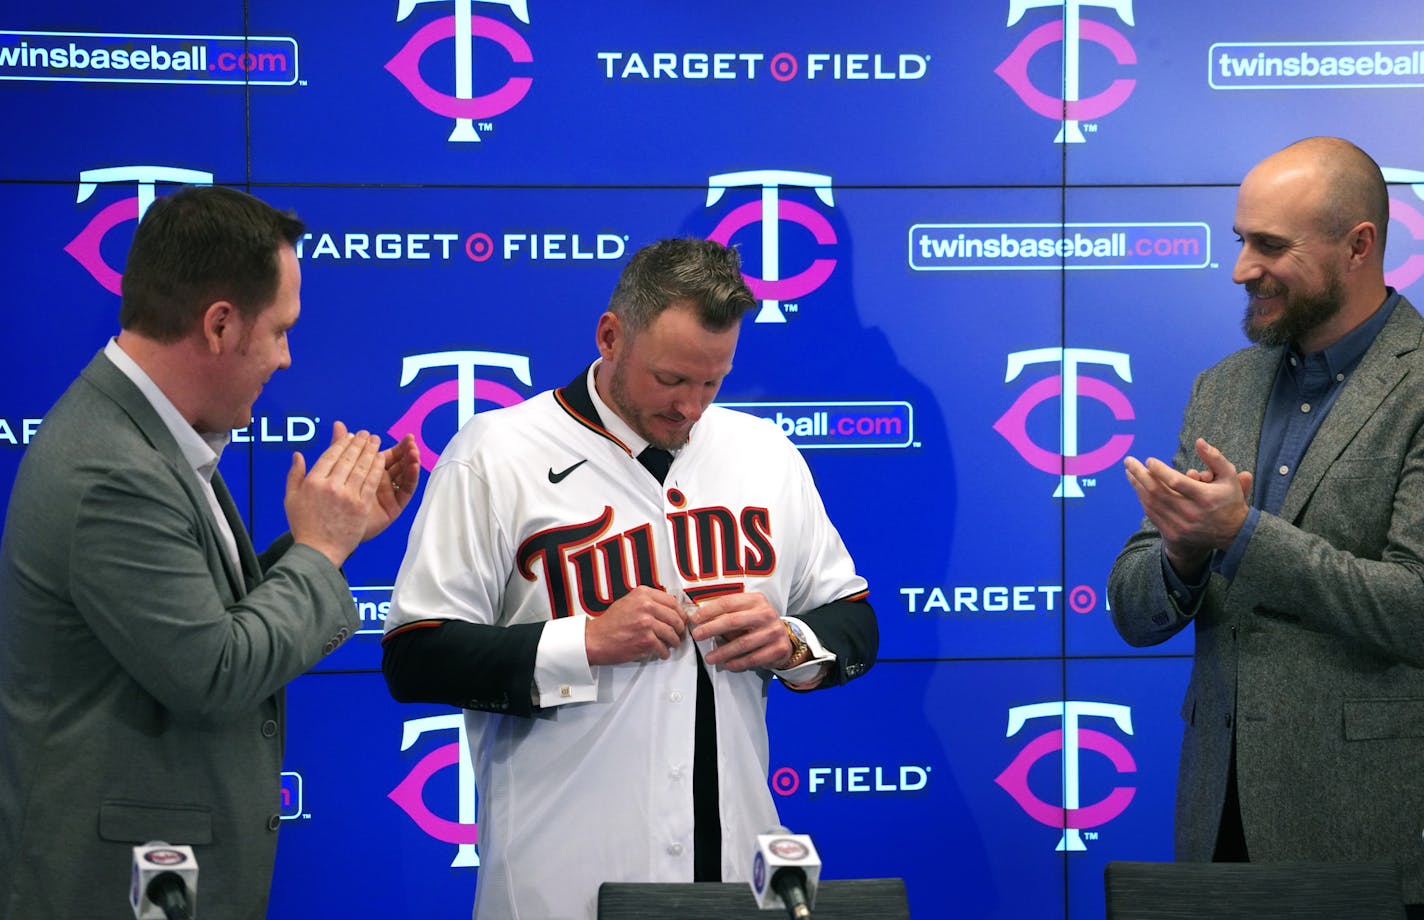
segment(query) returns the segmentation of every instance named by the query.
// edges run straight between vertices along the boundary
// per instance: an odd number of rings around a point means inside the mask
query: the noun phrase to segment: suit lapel
[[[1257,348],[1249,349],[1245,362],[1236,372],[1230,390],[1234,394],[1246,394],[1231,401],[1230,405],[1213,407],[1212,412],[1221,411],[1223,424],[1216,435],[1219,440],[1207,439],[1216,447],[1240,470],[1254,471],[1258,461],[1259,437],[1271,391],[1280,362],[1281,348]],[[1192,454],[1193,465],[1199,466],[1201,462]]]
[[[85,369],[82,376],[122,408],[152,447],[163,457],[204,522],[208,542],[215,550],[235,597],[242,597],[249,591],[242,573],[234,569],[208,501],[202,491],[195,474],[166,426],[143,394],[101,351]],[[219,502],[232,527],[243,565],[248,566],[248,557],[253,555],[251,544],[230,496],[215,472],[213,483]],[[258,565],[254,556],[251,562],[251,572],[257,572]]]
[[[1389,320],[1366,352],[1311,442],[1285,496],[1280,515],[1285,520],[1294,522],[1306,505],[1327,471],[1406,375],[1408,366],[1397,358],[1418,348],[1424,324],[1416,310],[1402,297]]]
[[[236,596],[242,596],[254,587],[260,572],[260,566],[252,543],[240,514],[219,472],[215,471],[211,483],[222,511],[237,545],[242,571],[240,575],[232,570],[227,554],[223,553],[225,571],[239,589]],[[215,538],[222,544],[221,534],[215,534]]]

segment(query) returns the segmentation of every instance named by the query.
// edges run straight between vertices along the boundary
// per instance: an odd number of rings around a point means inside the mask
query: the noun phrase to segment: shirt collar
[[[201,435],[187,421],[147,373],[111,338],[104,349],[104,354],[140,391],[150,404],[173,437],[186,461],[205,481],[210,479],[230,438],[230,433]]]
[[[1294,344],[1289,352],[1302,360],[1313,359],[1318,355],[1323,359],[1330,375],[1347,374],[1357,365],[1390,317],[1401,296],[1394,288],[1387,288],[1387,298],[1371,317],[1337,341],[1318,352],[1304,356]]]

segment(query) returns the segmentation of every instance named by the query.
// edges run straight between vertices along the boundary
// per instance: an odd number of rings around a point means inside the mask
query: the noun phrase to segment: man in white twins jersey
[[[829,519],[802,456],[773,423],[711,404],[732,364],[741,318],[757,302],[743,281],[736,252],[711,241],[680,239],[655,243],[632,256],[595,331],[600,358],[566,387],[472,419],[449,444],[430,480],[395,587],[385,640],[384,673],[397,700],[449,703],[464,708],[477,779],[481,860],[474,913],[480,920],[593,917],[601,881],[745,881],[754,837],[779,823],[767,781],[766,697],[773,674],[795,691],[834,687],[864,673],[875,659],[879,635],[865,585]]]

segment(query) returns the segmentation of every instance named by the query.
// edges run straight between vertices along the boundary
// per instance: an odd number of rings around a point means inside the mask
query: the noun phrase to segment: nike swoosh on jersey
[[[556,473],[551,466],[548,471],[548,481],[553,484],[558,484],[576,469],[588,460],[584,458],[562,471]]]

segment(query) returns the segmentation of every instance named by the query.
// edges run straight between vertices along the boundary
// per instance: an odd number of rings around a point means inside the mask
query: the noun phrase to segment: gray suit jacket
[[[1407,901],[1424,901],[1424,548],[1424,319],[1403,299],[1346,384],[1299,465],[1278,517],[1264,513],[1232,581],[1214,573],[1194,619],[1175,607],[1164,586],[1158,534],[1148,521],[1127,543],[1111,571],[1109,594],[1115,625],[1127,641],[1138,647],[1162,642],[1191,623],[1195,625],[1194,668],[1181,713],[1185,724],[1177,794],[1176,849],[1179,860],[1204,861],[1212,856],[1225,794],[1234,729],[1242,816],[1248,849],[1254,861],[1397,861],[1404,869]],[[1264,414],[1281,351],[1253,346],[1230,356],[1197,378],[1181,431],[1176,467],[1200,466],[1192,445],[1199,435],[1218,447],[1239,469],[1254,470]]]
[[[231,566],[196,476],[154,410],[135,386],[100,353],[51,410],[20,464],[0,546],[0,918],[115,918],[127,915],[132,846],[154,840],[193,845],[200,867],[199,906],[205,920],[264,917],[276,846],[284,724],[283,686],[337,646],[359,623],[346,582],[326,558],[286,537],[259,559],[219,478],[214,482],[241,550],[243,572]]]

